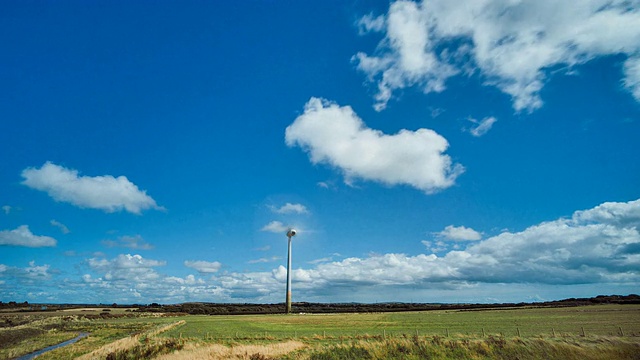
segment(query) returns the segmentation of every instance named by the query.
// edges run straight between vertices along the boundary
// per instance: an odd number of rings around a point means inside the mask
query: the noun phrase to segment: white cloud
[[[29,278],[34,279],[48,279],[52,276],[49,272],[50,265],[47,264],[39,266],[35,264],[35,261],[29,261],[29,267],[24,268],[24,275]]]
[[[146,259],[139,255],[121,254],[115,258],[110,260],[105,259],[93,258],[88,260],[89,267],[96,272],[103,273],[103,279],[107,281],[124,282],[144,282],[160,278],[160,276],[153,268],[166,265],[165,261]]]
[[[357,23],[358,28],[361,35],[368,33],[373,31],[378,32],[383,30],[385,26],[385,19],[383,15],[374,18],[373,14],[369,14],[362,17]]]
[[[449,225],[442,231],[435,234],[448,240],[461,241],[474,241],[479,240],[482,238],[481,234],[473,229],[462,226],[457,226]]]
[[[50,270],[50,265],[47,264],[43,265],[36,265],[35,261],[33,260],[28,263],[28,266],[24,268],[7,266],[3,264],[0,264],[0,277],[6,277],[12,287],[18,287],[22,289],[26,289],[38,284],[39,281],[48,281],[52,278],[52,274]],[[0,284],[7,283],[3,280]]]
[[[279,221],[271,221],[270,223],[261,228],[261,231],[277,233],[286,233],[289,228]]]
[[[267,263],[277,261],[281,259],[281,257],[275,256],[274,256],[270,258],[261,258],[253,260],[249,260],[248,263],[250,264],[263,263]]]
[[[452,186],[455,180],[465,169],[459,164],[453,164],[450,157],[444,154],[449,145],[446,139],[430,129],[419,129],[415,131],[403,130],[393,135],[388,135],[376,130],[368,128],[349,106],[343,106],[318,98],[312,98],[306,103],[304,112],[286,129],[285,139],[288,146],[299,146],[307,152],[313,164],[326,163],[342,171],[348,184],[356,178],[380,182],[389,185],[405,184],[429,193]]]
[[[338,262],[319,262],[314,268],[293,270],[296,291],[304,296],[326,296],[341,291],[352,293],[368,288],[380,290],[381,285],[390,288],[405,287],[425,289],[457,289],[484,284],[502,283],[511,284],[548,284],[553,285],[586,284],[640,284],[640,232],[640,199],[625,203],[606,203],[589,210],[575,212],[571,218],[551,221],[532,226],[520,232],[506,232],[481,241],[474,242],[464,250],[449,251],[442,256],[424,254],[413,256],[402,254],[373,255],[366,258],[351,257]],[[282,265],[271,272],[244,274],[226,274],[220,278],[221,286],[231,293],[239,289],[243,294],[263,293],[280,286],[286,280],[286,269]],[[470,228],[449,226],[442,233],[458,240],[476,238],[480,235]],[[443,251],[447,250],[446,243],[422,241],[425,246]]]
[[[468,120],[476,125],[467,131],[471,134],[475,137],[479,137],[485,134],[491,129],[493,125],[497,120],[495,117],[487,117],[479,121],[472,118],[468,118]]]
[[[200,279],[196,279],[194,275],[186,275],[188,276],[183,279],[184,278],[174,277],[168,277],[164,280],[168,282],[181,285],[197,285],[195,284],[201,285],[205,284],[204,280]]]
[[[222,265],[221,263],[216,261],[212,262],[204,261],[187,261],[189,260],[183,262],[186,267],[192,268],[201,273],[214,273],[218,272]]]
[[[385,108],[394,91],[417,85],[425,92],[443,91],[447,79],[469,68],[479,69],[487,84],[495,86],[512,97],[514,109],[531,111],[543,106],[539,93],[549,75],[549,69],[559,65],[571,68],[600,56],[623,54],[632,57],[625,65],[625,85],[640,102],[637,54],[640,50],[640,8],[637,1],[599,0],[576,2],[545,0],[506,1],[502,0],[465,1],[433,0],[417,2],[403,0],[391,3],[388,13],[381,19],[368,15],[360,21],[360,32],[368,30],[379,31],[384,22],[384,36],[373,56],[360,52],[353,57],[359,69],[378,85],[375,108],[380,111]]]
[[[319,182],[317,182],[317,186],[325,189],[329,189],[330,187],[329,183],[321,181]]]
[[[46,236],[37,236],[32,233],[27,225],[23,225],[13,230],[4,230],[0,231],[0,245],[4,245],[21,246],[37,248],[38,247],[52,247],[56,246],[57,242],[54,238]]]
[[[115,240],[105,240],[101,243],[106,246],[111,248],[116,247],[120,247],[134,249],[138,249],[147,250],[152,249],[155,247],[148,243],[139,235],[133,236],[122,236]]]
[[[55,220],[51,220],[50,223],[53,226],[58,227],[63,234],[67,234],[71,232],[70,231],[67,226]]]
[[[11,212],[12,208],[12,207],[8,205],[4,205],[3,207],[2,205],[2,209],[5,213],[7,215]]]
[[[608,202],[586,210],[574,212],[571,216],[533,225],[521,231],[507,232],[471,243],[449,242],[444,238],[422,243],[434,253],[413,255],[395,253],[362,257],[350,257],[334,262],[330,257],[316,260],[293,269],[294,296],[299,299],[325,301],[329,299],[394,300],[410,301],[410,296],[432,296],[445,292],[451,301],[464,301],[470,297],[479,302],[481,293],[493,296],[495,292],[521,300],[523,295],[508,294],[507,287],[522,294],[524,289],[576,288],[589,289],[587,293],[601,289],[635,289],[640,285],[640,200],[626,202]],[[26,269],[0,265],[0,280],[22,293],[44,291],[53,283],[78,300],[94,302],[107,298],[109,302],[138,302],[141,297],[145,302],[226,301],[278,301],[286,280],[286,269],[283,265],[264,272],[220,272],[220,262],[187,261],[183,264],[211,277],[202,280],[195,276],[168,276],[155,271],[167,262],[126,254],[110,259],[99,257],[88,259],[86,264],[91,272],[75,280],[55,279],[60,273],[46,265],[38,265],[32,261]],[[465,227],[448,226],[442,233],[452,238],[470,238],[473,230]],[[571,290],[563,290],[564,295],[571,294]],[[462,244],[462,250],[451,250]]]
[[[443,252],[449,249],[448,245],[444,242],[443,241],[439,241],[433,242],[424,240],[420,242],[425,246],[427,250],[434,254]]]
[[[94,258],[88,260],[89,267],[100,275],[96,278],[90,274],[84,274],[79,282],[73,283],[69,285],[81,289],[80,294],[84,295],[88,293],[87,289],[91,289],[91,299],[111,299],[108,301],[127,302],[138,302],[140,298],[150,302],[181,302],[198,300],[202,301],[214,299],[223,300],[228,298],[224,290],[215,285],[209,284],[204,280],[190,274],[185,277],[167,276],[156,272],[154,268],[166,265],[165,261],[146,259],[139,255],[120,255],[112,260]],[[186,262],[207,272],[207,268],[211,269],[215,263],[193,261]]]
[[[640,57],[630,57],[624,64],[624,73],[625,77],[624,84],[629,90],[633,95],[637,101],[640,101]]]
[[[163,209],[143,190],[139,190],[137,186],[131,182],[124,176],[114,177],[110,175],[92,177],[86,176],[78,176],[78,170],[68,169],[50,162],[46,162],[40,169],[28,168],[22,171],[22,176],[25,180],[21,183],[33,189],[47,192],[54,200],[70,203],[78,207],[99,209],[109,212],[125,210],[132,213],[138,214],[147,209]]]
[[[329,262],[333,261],[333,257],[325,257],[323,258],[315,259],[307,262],[310,264],[317,264]]]
[[[304,205],[296,203],[296,204],[289,203],[287,202],[286,204],[278,208],[274,207],[272,207],[272,211],[276,213],[283,214],[293,214],[291,213],[300,214],[308,214],[309,212],[307,208]]]

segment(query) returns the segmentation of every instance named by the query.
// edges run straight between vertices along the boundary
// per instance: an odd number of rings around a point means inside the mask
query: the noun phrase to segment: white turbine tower
[[[286,312],[288,315],[291,311],[291,241],[292,237],[296,235],[297,231],[295,229],[289,228],[286,234],[288,238],[288,251],[287,274],[286,297]]]

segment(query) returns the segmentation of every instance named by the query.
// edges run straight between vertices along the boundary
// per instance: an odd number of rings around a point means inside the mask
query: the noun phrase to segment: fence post
[[[584,327],[581,327],[582,337],[585,337],[585,334]]]
[[[485,337],[485,331],[483,327],[482,330],[482,337]]]
[[[552,328],[552,337],[555,337],[556,336],[554,328]]]
[[[619,327],[619,331],[621,336],[624,336],[624,333],[620,325]]]
[[[386,329],[383,329],[383,338],[387,339],[386,338]]]
[[[519,328],[515,328],[517,329],[517,336],[520,337],[521,336]]]
[[[449,331],[447,327],[446,330],[446,337],[449,337]]]

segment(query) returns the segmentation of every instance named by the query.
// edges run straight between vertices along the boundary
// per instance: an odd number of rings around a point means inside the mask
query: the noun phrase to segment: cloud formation
[[[34,189],[47,192],[54,200],[69,203],[82,208],[90,208],[103,210],[107,212],[114,212],[124,210],[136,214],[140,214],[142,210],[151,209],[161,209],[151,197],[147,195],[145,190],[141,190],[124,176],[114,177],[110,175],[92,177],[86,176],[79,176],[77,170],[69,169],[47,162],[40,168],[28,168],[22,171],[23,180],[22,184]]]
[[[82,289],[78,294],[85,297],[88,289],[92,289],[92,298],[102,299],[106,298],[121,302],[133,302],[143,298],[147,301],[168,302],[182,302],[195,299],[222,299],[225,293],[215,285],[205,283],[203,279],[197,278],[191,274],[185,277],[167,276],[156,271],[156,267],[164,266],[167,262],[158,260],[146,259],[139,255],[128,255],[120,255],[112,260],[93,258],[88,260],[88,265],[93,272],[98,273],[98,278],[88,273],[83,275],[81,281],[68,284],[74,288]]]
[[[184,261],[184,266],[194,269],[200,273],[214,273],[218,272],[222,265],[220,262],[215,261],[213,262],[203,261]]]
[[[491,129],[493,125],[497,120],[495,117],[487,117],[479,121],[472,118],[467,119],[476,126],[471,128],[467,131],[475,137],[479,137],[485,134]]]
[[[262,231],[276,233],[286,233],[289,228],[279,221],[271,221],[271,222],[264,226],[261,230]]]
[[[434,252],[414,255],[395,253],[345,258],[337,262],[327,258],[305,264],[308,268],[295,268],[292,272],[296,297],[322,301],[328,298],[353,299],[359,294],[367,294],[365,298],[380,296],[380,300],[392,300],[406,288],[412,291],[449,292],[450,300],[460,299],[465,290],[474,289],[472,294],[506,288],[497,284],[508,284],[508,288],[535,288],[538,284],[552,285],[591,286],[589,291],[615,284],[615,288],[637,288],[640,284],[640,199],[627,202],[607,202],[590,209],[574,212],[571,216],[533,225],[521,231],[509,232],[468,243],[456,242],[450,248],[448,239],[422,243]],[[182,277],[168,276],[155,271],[167,262],[128,254],[109,259],[99,255],[85,262],[91,272],[84,274],[80,280],[61,279],[55,283],[70,293],[74,292],[90,301],[107,298],[119,302],[135,302],[142,297],[146,302],[221,301],[274,301],[274,294],[280,294],[286,280],[286,270],[284,266],[261,272],[221,272],[221,263],[205,261],[185,261],[184,265],[209,276],[201,279],[193,275]],[[32,261],[26,269],[0,265],[0,286],[5,281],[13,289],[45,289],[59,273],[48,265],[37,265]],[[441,234],[460,240],[473,238],[474,230],[461,226],[448,226]]]
[[[628,57],[624,65],[624,85],[632,93],[636,100],[640,101],[640,24],[640,8],[636,2],[603,0],[576,2],[548,0],[506,1],[501,0],[465,1],[433,0],[418,2],[402,0],[391,3],[387,13],[378,17],[367,15],[358,22],[360,33],[381,31],[384,36],[373,56],[362,52],[356,54],[353,59],[359,69],[367,75],[370,81],[377,83],[378,91],[375,97],[375,109],[379,111],[385,108],[395,91],[416,85],[426,93],[445,91],[447,79],[463,72],[469,74],[479,70],[487,85],[495,86],[512,97],[514,110],[532,111],[543,106],[540,92],[550,74],[549,69],[560,66],[571,68],[601,56],[622,54]]]
[[[12,208],[12,207],[8,205],[4,205],[3,207],[2,205],[2,209],[5,213],[7,215],[11,212]]]
[[[438,236],[444,238],[448,240],[461,241],[474,241],[479,240],[483,237],[481,234],[473,229],[462,226],[457,226],[449,225],[442,231],[435,234]]]
[[[154,246],[146,242],[140,235],[130,236],[120,236],[117,240],[105,240],[101,243],[106,246],[111,248],[116,247],[120,247],[134,249],[149,250],[154,248]]]
[[[309,212],[307,208],[304,205],[296,203],[297,204],[287,203],[286,204],[278,208],[274,207],[272,207],[272,211],[276,213],[283,214],[308,214]]]
[[[318,295],[341,288],[350,290],[383,286],[408,286],[428,289],[439,288],[455,289],[481,283],[540,284],[564,285],[573,284],[621,283],[640,284],[640,207],[640,199],[624,203],[605,203],[589,210],[575,212],[571,218],[563,218],[535,225],[519,232],[507,232],[470,244],[465,250],[452,250],[441,256],[433,254],[423,254],[412,256],[397,254],[374,255],[366,258],[351,257],[338,262],[320,263],[314,268],[293,270],[293,277],[297,289],[308,295]],[[240,274],[227,274],[223,287],[232,292],[239,285],[244,293],[252,286],[262,290],[267,283],[281,283],[286,276],[286,271],[282,266],[269,273],[254,274],[249,278]],[[441,234],[453,240],[478,240],[480,234],[469,228],[449,226]],[[258,278],[261,284],[252,284]]]
[[[22,246],[35,248],[40,247],[52,247],[56,246],[57,242],[54,238],[46,236],[37,236],[32,233],[27,225],[22,225],[13,230],[4,230],[0,231],[0,245]]]
[[[109,281],[122,281],[143,282],[160,278],[160,276],[153,268],[166,265],[166,261],[162,261],[146,259],[139,255],[121,254],[115,258],[110,260],[103,258],[92,258],[88,260],[89,267],[94,271],[103,274],[103,279]]]
[[[388,185],[408,185],[429,193],[452,186],[456,178],[465,170],[461,164],[454,164],[449,156],[444,154],[449,145],[446,139],[432,130],[426,129],[419,129],[415,131],[403,130],[393,135],[384,134],[380,131],[368,128],[349,106],[341,106],[323,99],[311,98],[305,106],[303,114],[296,118],[294,122],[286,128],[285,136],[286,144],[291,147],[298,146],[307,152],[313,164],[326,163],[338,169],[344,174],[346,183],[351,183],[355,178],[379,182]]]
[[[71,232],[70,231],[67,226],[61,223],[54,219],[53,218],[50,222],[51,225],[56,227],[60,229],[60,230],[63,234],[67,234]]]

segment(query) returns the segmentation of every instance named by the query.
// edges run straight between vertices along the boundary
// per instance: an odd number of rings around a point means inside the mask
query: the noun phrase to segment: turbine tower
[[[291,313],[291,238],[297,234],[295,229],[290,228],[286,234],[288,238],[288,250],[287,273],[286,297],[286,312],[287,314]]]

